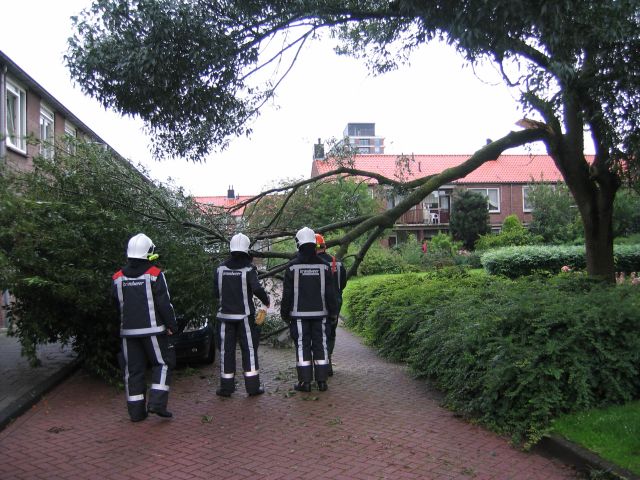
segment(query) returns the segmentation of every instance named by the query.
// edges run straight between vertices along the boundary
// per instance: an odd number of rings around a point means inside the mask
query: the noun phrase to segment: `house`
[[[41,155],[51,158],[54,153],[54,145],[68,137],[86,140],[106,145],[101,138],[6,55],[0,50],[0,134],[0,163],[21,170],[32,169],[34,156]],[[37,140],[37,142],[29,142],[28,137]]]
[[[65,139],[76,138],[107,145],[101,138],[6,55],[0,50],[0,169],[5,167],[25,171],[33,169],[33,158],[39,155],[52,158],[55,152],[53,147],[58,144],[70,149],[74,146]],[[10,294],[0,288],[0,327],[6,327],[5,308],[10,301]],[[36,142],[27,140],[32,137]],[[132,170],[138,173],[131,165]]]
[[[197,203],[218,209],[221,212],[227,212],[233,217],[237,224],[242,223],[245,207],[241,206],[237,208],[233,208],[239,204],[253,197],[251,196],[244,196],[236,195],[233,186],[229,186],[226,196],[200,196],[194,198]]]
[[[439,232],[447,232],[449,223],[454,191],[462,189],[468,189],[481,193],[487,198],[491,228],[495,232],[499,231],[504,220],[507,216],[515,214],[525,225],[532,220],[531,207],[527,200],[528,184],[541,181],[551,183],[563,181],[561,174],[549,155],[501,155],[497,160],[487,162],[465,177],[445,185],[433,192],[419,204],[401,216],[393,227],[393,233],[389,238],[389,244],[392,245],[412,234],[419,240],[432,237]],[[353,157],[353,168],[376,173],[401,181],[409,181],[426,176],[440,173],[444,170],[459,165],[470,157],[466,155],[386,155],[358,154]],[[335,162],[329,159],[313,159],[311,173],[312,177],[328,172],[336,168]],[[393,194],[389,190],[382,192],[378,190],[375,194],[386,202],[389,209],[395,206],[402,198]],[[377,181],[368,179],[372,192],[376,191]]]

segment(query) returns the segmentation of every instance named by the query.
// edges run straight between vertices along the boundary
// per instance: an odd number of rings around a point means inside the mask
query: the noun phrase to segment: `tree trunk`
[[[612,221],[613,203],[614,195],[607,195],[599,193],[594,201],[590,202],[590,205],[580,209],[584,227],[586,254],[586,262],[587,272],[590,276],[599,277],[610,282],[615,282],[615,270],[613,250],[613,238]],[[590,214],[584,214],[586,209],[590,210]]]

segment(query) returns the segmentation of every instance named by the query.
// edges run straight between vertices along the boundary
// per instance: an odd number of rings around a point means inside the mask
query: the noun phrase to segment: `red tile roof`
[[[252,198],[252,196],[238,196],[234,198],[229,198],[223,195],[221,196],[207,196],[195,197],[195,201],[201,204],[228,209],[247,199]],[[233,211],[232,214],[233,216],[238,217],[242,216],[244,212],[244,206],[238,209]]]
[[[452,183],[525,183],[542,180],[551,182],[562,181],[562,176],[551,158],[546,155],[502,155],[497,160],[487,162],[465,177]],[[445,169],[459,165],[470,157],[466,155],[417,155],[407,156],[409,169],[404,172],[404,179],[401,174],[402,170],[396,166],[399,155],[374,155],[362,154],[355,156],[355,163],[354,168],[381,174],[387,177],[407,181],[442,172]],[[327,160],[313,160],[311,177],[330,171],[335,168],[335,164]]]

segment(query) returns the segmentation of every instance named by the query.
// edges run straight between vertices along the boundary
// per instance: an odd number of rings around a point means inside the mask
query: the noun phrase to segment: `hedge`
[[[444,392],[447,406],[486,425],[499,432],[512,434],[515,441],[535,442],[553,418],[563,413],[612,404],[623,403],[640,396],[640,321],[640,290],[632,285],[616,286],[597,283],[582,275],[563,275],[548,281],[532,277],[515,280],[486,276],[469,276],[458,271],[447,277],[446,273],[388,276],[350,283],[345,292],[347,319],[346,325],[362,335],[386,357],[407,363],[416,376],[430,379]]]
[[[585,251],[584,246],[518,246],[516,247],[506,247],[486,252],[481,257],[481,263],[487,272],[494,275],[503,275],[510,278],[515,278],[531,274],[540,271],[546,271],[554,273],[560,272],[561,268],[566,265],[578,270],[586,268]],[[614,245],[614,257],[616,271],[623,271],[627,272],[640,271],[640,245]]]

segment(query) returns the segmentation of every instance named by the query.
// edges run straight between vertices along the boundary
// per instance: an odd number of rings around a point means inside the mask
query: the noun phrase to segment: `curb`
[[[39,401],[42,397],[56,386],[67,378],[79,368],[80,363],[76,358],[55,373],[34,387],[12,403],[6,408],[0,411],[0,431],[18,417],[24,413]]]
[[[577,471],[588,475],[592,472],[602,473],[609,475],[603,478],[625,480],[640,480],[639,476],[602,458],[593,452],[563,438],[557,435],[544,436],[533,449],[546,456],[556,458],[567,464],[575,467]]]

